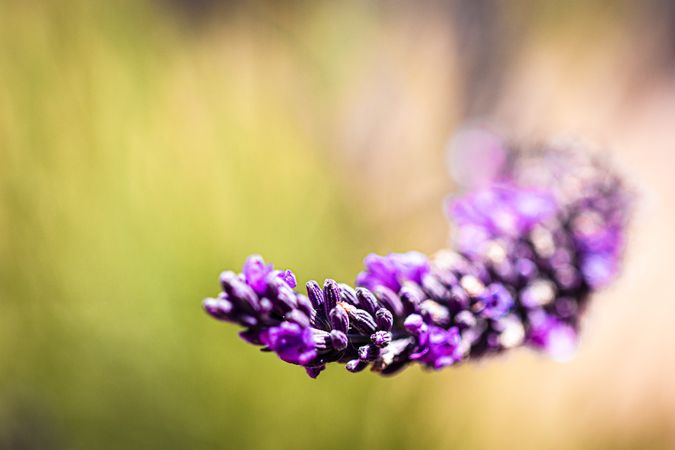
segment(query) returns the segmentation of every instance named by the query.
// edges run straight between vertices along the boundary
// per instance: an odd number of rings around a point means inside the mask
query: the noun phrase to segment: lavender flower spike
[[[246,341],[278,355],[283,361],[302,366],[313,379],[331,362],[343,363],[350,373],[369,368],[386,376],[414,363],[436,370],[524,345],[543,351],[556,359],[568,359],[575,349],[580,320],[591,293],[609,283],[617,275],[624,244],[631,198],[620,179],[605,164],[576,149],[551,146],[528,152],[509,150],[502,164],[490,173],[490,182],[475,183],[473,190],[450,200],[447,208],[452,224],[456,251],[444,250],[429,258],[417,252],[365,257],[365,270],[357,276],[356,289],[327,278],[322,287],[312,280],[306,284],[306,295],[296,290],[296,279],[292,272],[275,270],[258,256],[249,256],[241,273],[225,272],[220,277],[223,292],[204,301],[204,310],[216,319],[236,323],[245,329],[239,335]]]

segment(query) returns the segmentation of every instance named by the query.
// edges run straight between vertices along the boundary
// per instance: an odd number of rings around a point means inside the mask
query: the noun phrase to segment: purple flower
[[[272,277],[276,276],[284,281],[290,288],[296,288],[296,280],[294,275],[290,270],[282,271],[274,271],[272,264],[265,265],[263,258],[258,255],[251,255],[246,261],[242,273],[247,284],[259,295],[264,295],[267,288],[268,277],[273,273]]]
[[[245,263],[243,269],[243,274],[246,282],[257,294],[264,294],[267,287],[266,279],[268,274],[273,271],[273,264],[266,265],[261,257],[257,255],[253,255],[248,258]]]
[[[498,234],[515,235],[529,231],[534,225],[543,221],[557,212],[555,200],[550,194],[532,189],[524,188],[514,184],[499,184],[452,200],[449,205],[449,212],[454,221],[461,225],[472,225],[481,227],[491,234]]]
[[[278,326],[269,329],[263,339],[263,342],[283,360],[290,363],[302,365],[306,365],[317,356],[313,334],[311,328],[303,328],[295,323],[283,322]]]
[[[404,326],[407,331],[413,335],[417,336],[426,331],[427,329],[427,325],[421,316],[417,314],[411,314],[406,318],[404,322]]]
[[[295,276],[292,271],[288,270],[284,270],[286,271],[279,271],[278,275],[277,276],[281,279],[291,288],[296,288],[297,284],[297,282]]]
[[[513,305],[513,297],[506,287],[501,284],[493,283],[480,295],[480,299],[478,311],[481,316],[493,319],[499,318],[507,314]]]
[[[404,281],[411,281],[416,283],[420,283],[423,277],[429,270],[429,262],[426,256],[418,252],[413,252],[403,253],[392,253],[386,256],[371,254],[366,257],[364,263],[366,267],[366,271],[360,273],[357,277],[357,285],[373,290],[380,285],[386,287],[397,293],[400,289]]]
[[[358,289],[328,278],[322,286],[314,280],[306,283],[306,295],[295,290],[297,282],[291,270],[277,271],[259,256],[250,257],[239,274],[227,270],[220,275],[221,293],[203,302],[204,310],[216,319],[241,325],[241,339],[276,353],[283,361],[303,366],[310,377],[316,378],[329,363],[342,363],[352,374],[368,368],[387,376],[415,363],[435,370],[466,360],[479,359],[525,345],[544,351],[556,359],[568,359],[576,348],[578,324],[591,294],[617,276],[624,244],[629,202],[621,180],[604,165],[572,152],[548,149],[537,153],[514,152],[504,158],[486,176],[467,181],[476,189],[454,200],[449,207],[455,230],[458,253],[446,249],[429,258],[417,252],[370,255],[365,259],[365,270],[357,276]],[[473,141],[476,146],[491,140],[478,139]]]
[[[460,337],[459,330],[455,327],[451,328],[447,330],[436,326],[431,326],[425,331],[420,334],[418,347],[414,353],[410,355],[410,359],[418,361],[431,368],[438,369],[451,365],[461,360],[462,356],[459,345],[460,343]]]
[[[477,192],[453,199],[448,203],[448,212],[453,221],[459,225],[457,242],[461,250],[471,253],[483,251],[482,244],[497,236],[514,237],[521,236],[530,231],[536,225],[551,217],[558,211],[555,200],[551,194],[530,188],[524,188],[511,183],[505,184],[493,185]]]

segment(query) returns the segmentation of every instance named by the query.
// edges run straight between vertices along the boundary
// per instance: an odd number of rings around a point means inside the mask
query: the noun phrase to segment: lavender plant
[[[214,318],[243,326],[240,337],[289,363],[302,366],[313,379],[331,362],[344,363],[347,370],[354,373],[369,368],[382,374],[392,374],[413,363],[435,370],[525,345],[545,352],[554,358],[567,359],[575,350],[580,321],[591,293],[607,285],[617,274],[624,244],[630,197],[620,178],[604,162],[579,150],[551,146],[532,151],[509,151],[489,182],[447,202],[447,210],[453,226],[455,251],[441,250],[430,258],[418,252],[394,253],[384,256],[372,254],[365,258],[365,270],[356,277],[356,288],[328,278],[321,287],[316,281],[307,282],[306,295],[295,290],[297,281],[291,270],[276,270],[259,256],[248,257],[241,273],[226,271],[219,276],[222,290],[217,297],[204,300],[204,310]]]

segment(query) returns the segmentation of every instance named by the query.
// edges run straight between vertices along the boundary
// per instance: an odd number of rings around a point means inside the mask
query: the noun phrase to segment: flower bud
[[[392,333],[385,331],[377,331],[370,336],[372,343],[376,346],[380,348],[386,347],[390,343],[392,338]]]
[[[316,349],[322,351],[327,349],[332,346],[331,338],[329,333],[325,331],[316,329],[311,329],[313,341]]]
[[[301,294],[296,294],[296,301],[299,309],[304,313],[311,319],[315,316],[316,312],[309,298]]]
[[[426,300],[420,304],[420,312],[426,321],[438,325],[445,326],[449,325],[450,319],[450,314],[447,307],[433,300]]]
[[[341,301],[346,302],[354,306],[358,306],[358,300],[356,296],[356,293],[354,289],[348,285],[343,283],[339,283],[340,291],[340,297]]]
[[[369,335],[373,333],[376,329],[376,325],[374,320],[372,316],[366,311],[361,309],[356,308],[352,308],[347,310],[350,318],[350,322],[353,328],[359,332],[365,335]]]
[[[376,318],[377,329],[385,331],[390,331],[393,325],[394,320],[392,315],[390,311],[385,308],[381,308],[377,310],[375,320]]]
[[[356,289],[356,295],[358,302],[358,307],[372,314],[376,312],[379,307],[376,299],[372,292],[365,288],[360,287]]]
[[[428,274],[423,277],[422,281],[422,285],[427,293],[435,300],[440,301],[447,301],[449,298],[449,292],[447,288],[443,285],[437,277],[430,274]]]
[[[348,338],[344,332],[336,330],[330,331],[331,346],[337,351],[341,351],[347,348],[349,342]]]
[[[462,330],[475,326],[477,321],[474,315],[469,311],[465,310],[458,313],[455,317],[455,322],[459,329]]]
[[[329,317],[332,329],[340,331],[344,333],[348,332],[349,324],[349,318],[347,313],[343,307],[339,304],[330,311]]]
[[[388,288],[383,286],[378,286],[375,291],[375,295],[381,304],[391,311],[394,316],[399,316],[403,314],[403,305],[398,295]]]
[[[204,310],[213,317],[220,320],[231,320],[230,315],[233,309],[232,303],[229,300],[221,299],[208,298],[204,300],[203,305]]]
[[[474,310],[480,314],[483,317],[491,319],[496,319],[502,317],[509,312],[513,305],[514,301],[512,296],[508,289],[503,285],[499,283],[491,283],[480,296],[478,301],[474,305]]]
[[[408,332],[414,335],[417,335],[426,330],[426,325],[421,315],[416,314],[412,314],[406,318],[404,322],[404,326]]]
[[[237,274],[231,271],[225,271],[220,274],[219,278],[221,286],[223,290],[223,291],[227,291],[229,287],[230,282],[233,280],[239,280],[239,278]]]
[[[329,316],[330,312],[337,304],[340,299],[341,291],[339,285],[335,281],[331,279],[325,280],[323,291],[324,295],[324,309],[326,316]]]
[[[234,303],[237,301],[244,307],[255,313],[260,310],[259,300],[256,294],[252,288],[242,281],[232,272],[224,272],[221,276],[221,281],[224,290]]]
[[[316,281],[312,280],[306,283],[306,287],[309,299],[311,303],[315,310],[319,311],[323,309],[324,297],[323,292]]]
[[[554,300],[556,294],[555,285],[550,281],[542,279],[537,279],[529,284],[521,293],[520,296],[521,303],[528,308],[534,308],[544,306],[550,303]]]
[[[424,300],[425,296],[424,292],[418,287],[417,287],[411,283],[406,283],[402,288],[400,292],[400,299],[402,303],[404,310],[406,314],[411,314],[417,312],[420,303]]]
[[[280,314],[284,314],[286,312],[297,308],[296,294],[288,285],[285,281],[277,277],[273,277],[268,284],[268,292],[273,294],[271,297],[272,302],[276,309]]]
[[[465,309],[469,307],[470,303],[469,295],[467,293],[462,287],[458,286],[454,286],[451,290],[451,299],[449,303],[454,307],[458,309]]]

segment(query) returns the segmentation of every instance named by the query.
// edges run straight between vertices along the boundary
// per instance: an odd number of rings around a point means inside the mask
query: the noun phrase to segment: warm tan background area
[[[0,449],[282,449],[323,448],[665,449],[675,447],[675,7],[671,0],[538,2],[485,0],[442,2],[358,1],[304,2],[225,2],[168,0],[73,2],[0,1]],[[442,199],[456,188],[449,177],[444,148],[453,132],[468,123],[488,123],[514,141],[527,143],[561,135],[582,137],[603,149],[625,173],[640,196],[622,279],[597,297],[585,321],[579,353],[571,362],[559,364],[524,349],[495,360],[429,374],[415,367],[389,380],[367,373],[351,375],[333,366],[316,380],[239,340],[233,327],[209,319],[201,310],[201,298],[218,292],[217,274],[225,268],[239,268],[248,253],[258,252],[281,267],[293,268],[301,282],[330,276],[351,283],[366,253],[412,250],[431,252],[447,244],[448,229],[441,210]]]

